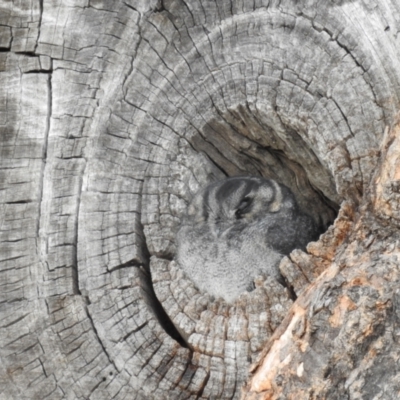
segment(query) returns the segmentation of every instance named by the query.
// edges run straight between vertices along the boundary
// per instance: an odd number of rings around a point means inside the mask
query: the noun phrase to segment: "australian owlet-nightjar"
[[[313,219],[300,210],[293,193],[284,185],[273,180],[257,177],[232,177],[211,184],[199,191],[190,202],[186,215],[183,219],[177,235],[177,262],[187,275],[199,289],[217,297],[221,297],[231,304],[242,292],[253,289],[253,279],[259,275],[268,275],[280,280],[279,263],[281,259],[295,249],[305,249],[307,243],[318,238],[319,231]]]

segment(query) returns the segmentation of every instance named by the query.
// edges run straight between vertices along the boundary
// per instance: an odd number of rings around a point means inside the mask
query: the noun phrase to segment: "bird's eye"
[[[239,204],[239,205],[236,210],[235,213],[236,218],[240,219],[242,215],[249,211],[251,204],[252,201],[250,197],[244,197]]]

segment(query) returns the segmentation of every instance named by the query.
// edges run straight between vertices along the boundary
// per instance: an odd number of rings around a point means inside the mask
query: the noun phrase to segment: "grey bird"
[[[234,302],[243,291],[251,291],[254,287],[254,278],[260,275],[268,275],[282,283],[282,278],[279,271],[279,261],[295,249],[304,249],[309,242],[318,238],[320,232],[313,219],[308,215],[300,210],[293,194],[289,188],[273,180],[257,177],[232,177],[211,184],[199,191],[190,202],[186,215],[183,219],[177,235],[177,262],[186,274],[199,289],[217,298],[221,297],[229,303]]]

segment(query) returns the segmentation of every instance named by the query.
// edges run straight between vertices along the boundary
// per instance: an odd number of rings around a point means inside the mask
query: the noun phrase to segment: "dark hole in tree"
[[[276,126],[268,121],[263,120],[262,115],[254,115],[248,107],[238,106],[238,107],[207,122],[199,134],[193,137],[191,141],[194,148],[205,153],[211,162],[215,165],[227,176],[259,176],[272,179],[289,187],[294,194],[301,209],[312,216],[323,232],[332,224],[337,215],[339,208],[340,199],[336,191],[334,179],[331,172],[318,157],[305,133],[300,133],[291,127],[284,125],[282,121]]]
[[[319,158],[303,133],[298,132],[290,126],[285,126],[282,121],[278,128],[267,122],[259,115],[254,115],[248,107],[240,106],[224,114],[219,114],[205,124],[202,129],[188,140],[195,150],[204,154],[226,177],[233,176],[259,176],[275,180],[289,187],[294,194],[301,209],[312,217],[317,224],[321,233],[325,232],[337,216],[340,201],[332,174]],[[167,333],[181,344],[185,346],[185,340],[181,337],[157,299],[153,306],[159,319]],[[171,254],[157,254],[158,257],[171,259]],[[294,291],[289,287],[292,299],[297,299]],[[150,278],[148,284],[154,294]],[[281,284],[287,286],[283,278]]]

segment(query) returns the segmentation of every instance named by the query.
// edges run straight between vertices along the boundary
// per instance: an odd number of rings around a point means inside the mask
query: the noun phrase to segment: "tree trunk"
[[[396,399],[400,397],[400,288],[400,233],[400,129],[397,125],[400,90],[400,5],[397,0],[220,0],[95,0],[13,1],[0,0],[0,144],[1,148],[0,353],[0,399],[365,399]],[[267,278],[257,277],[254,292],[242,294],[233,305],[199,292],[175,262],[175,235],[188,202],[197,190],[213,181],[231,175],[262,175],[290,186],[301,206],[328,230],[304,252],[296,250],[280,264],[287,288]]]

